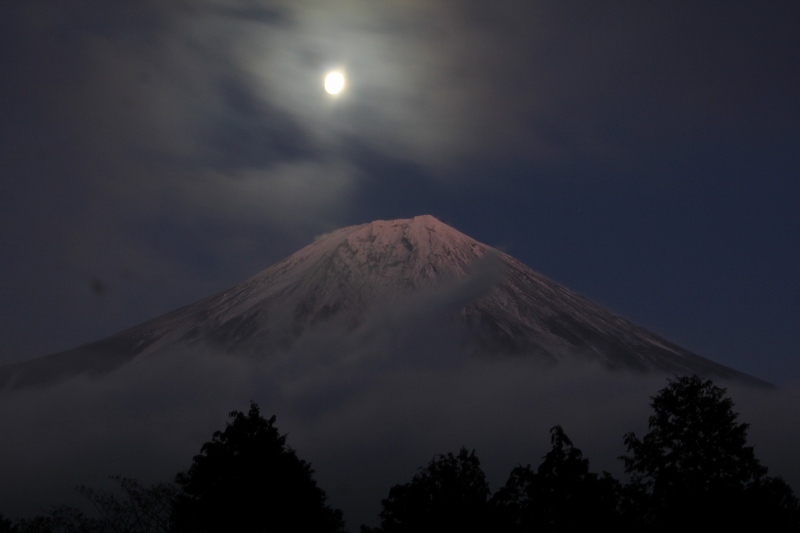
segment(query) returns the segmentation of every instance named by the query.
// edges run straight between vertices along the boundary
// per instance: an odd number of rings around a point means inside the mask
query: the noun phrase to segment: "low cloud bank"
[[[4,473],[0,493],[4,515],[17,516],[46,511],[52,504],[81,502],[73,487],[82,484],[104,489],[109,475],[132,476],[145,483],[172,479],[176,472],[188,468],[192,458],[215,430],[223,428],[230,410],[246,410],[251,400],[259,403],[265,416],[277,415],[277,425],[301,458],[311,461],[332,505],[342,508],[351,531],[363,523],[376,523],[381,501],[391,485],[407,481],[436,454],[456,451],[462,445],[477,451],[494,491],[503,484],[510,470],[519,463],[538,465],[549,446],[548,429],[559,423],[598,471],[605,469],[621,476],[622,437],[626,431],[647,432],[648,399],[667,383],[663,377],[612,373],[588,364],[566,364],[547,368],[529,360],[443,353],[438,343],[405,344],[406,353],[386,357],[377,344],[364,344],[359,351],[343,342],[326,352],[307,344],[280,356],[245,359],[205,350],[146,358],[98,381],[75,380],[44,390],[5,392],[0,397],[0,417],[7,436],[0,442],[0,467]],[[797,391],[760,391],[731,386],[729,390],[743,421],[751,423],[750,440],[771,475],[781,475],[797,490],[800,486],[800,469],[795,452],[800,443],[800,433],[795,422],[800,414],[800,396]]]

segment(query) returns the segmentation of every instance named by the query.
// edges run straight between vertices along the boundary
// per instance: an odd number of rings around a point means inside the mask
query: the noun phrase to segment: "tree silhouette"
[[[182,491],[176,499],[172,517],[173,531],[194,533],[231,531],[246,532],[289,531],[342,532],[344,528],[341,512],[326,505],[326,493],[316,485],[310,464],[298,458],[295,452],[285,444],[286,436],[280,434],[274,425],[275,417],[268,419],[262,417],[256,404],[252,402],[248,414],[234,411],[229,414],[232,419],[223,431],[215,432],[211,441],[205,443],[188,470],[177,475],[176,480]]]
[[[572,531],[614,526],[617,522],[617,497],[619,484],[606,472],[602,476],[589,472],[589,461],[583,457],[581,450],[573,446],[572,442],[560,426],[555,426],[550,430],[552,448],[536,471],[532,470],[530,465],[513,468],[506,485],[497,491],[491,501],[499,527],[506,531]]]
[[[655,413],[649,418],[649,431],[641,440],[633,433],[625,434],[624,439],[629,455],[621,457],[631,480],[627,487],[627,507],[644,526],[656,530],[667,530],[693,523],[696,527],[742,526],[750,523],[761,526],[769,520],[779,529],[796,518],[797,501],[788,486],[780,478],[765,478],[767,471],[755,456],[753,447],[747,445],[748,424],[737,422],[738,413],[734,412],[732,400],[725,396],[726,389],[715,386],[711,381],[692,376],[668,380],[668,385],[652,398],[651,405]],[[789,522],[776,524],[776,517],[785,517]]]
[[[0,520],[0,533],[166,533],[170,531],[169,519],[176,490],[175,485],[160,483],[145,488],[134,479],[116,476],[111,478],[119,484],[120,490],[113,492],[102,492],[83,486],[78,488],[79,492],[89,500],[94,508],[94,516],[88,515],[76,508],[68,506],[59,506],[52,509],[48,514],[20,520],[13,526]]]
[[[122,533],[166,533],[170,531],[170,517],[178,487],[169,483],[160,483],[145,487],[133,478],[115,476],[111,478],[119,483],[120,492],[100,492],[85,486],[79,487],[79,492],[91,502],[98,516],[97,518],[78,520],[74,517],[61,515],[60,519],[62,523],[71,518],[73,523],[77,522],[82,524],[83,529],[94,531],[106,531]]]
[[[116,531],[112,529],[102,529],[98,523],[88,518],[78,510],[70,507],[57,507],[46,515],[39,515],[29,518],[21,519],[15,524],[6,523],[0,525],[0,533],[103,533]]]
[[[462,531],[483,531],[487,525],[487,502],[489,487],[477,456],[462,447],[457,455],[436,455],[425,468],[420,470],[409,483],[392,486],[387,499],[382,500],[381,527],[376,529],[362,528],[362,532],[383,533]]]

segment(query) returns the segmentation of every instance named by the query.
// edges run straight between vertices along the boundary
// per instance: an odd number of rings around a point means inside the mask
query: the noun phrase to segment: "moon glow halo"
[[[324,85],[325,91],[329,94],[334,95],[338,95],[343,89],[345,85],[345,80],[344,76],[341,72],[337,71],[332,71],[327,73],[324,80]]]

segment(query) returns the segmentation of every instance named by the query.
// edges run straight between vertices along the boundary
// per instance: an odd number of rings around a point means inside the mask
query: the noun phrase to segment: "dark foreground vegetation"
[[[648,432],[641,439],[631,432],[623,437],[628,454],[621,457],[628,479],[623,483],[607,473],[591,473],[589,462],[558,425],[550,430],[551,448],[537,468],[519,465],[512,470],[505,485],[492,494],[475,452],[463,448],[456,454],[437,455],[408,482],[391,487],[382,504],[379,528],[361,527],[362,533],[384,533],[460,531],[522,532],[526,531],[563,532],[591,530],[638,531],[710,530],[736,526],[737,530],[800,531],[800,506],[790,487],[780,477],[770,477],[747,444],[747,424],[740,423],[725,390],[695,376],[673,379],[652,398]],[[264,419],[254,403],[247,413],[232,411],[230,423],[205,443],[187,471],[178,474],[174,482],[144,487],[131,478],[115,478],[120,488],[116,493],[100,493],[84,486],[78,489],[96,509],[92,516],[70,507],[55,508],[47,515],[13,521],[0,517],[0,533],[269,532],[273,531],[344,532],[342,512],[327,505],[325,492],[316,485],[310,464],[298,458],[275,427],[275,417]]]

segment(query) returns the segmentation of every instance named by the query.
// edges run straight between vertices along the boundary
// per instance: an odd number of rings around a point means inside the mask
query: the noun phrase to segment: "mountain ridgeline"
[[[719,377],[766,386],[762,381],[696,355],[631,322],[620,317],[525,266],[512,257],[463,234],[427,214],[403,220],[379,221],[343,228],[320,237],[302,249],[247,280],[227,290],[104,339],[77,348],[0,368],[0,388],[44,385],[82,374],[98,378],[137,359],[203,346],[229,354],[260,357],[291,351],[299,341],[319,331],[335,331],[344,336],[358,336],[375,317],[403,313],[407,316],[424,315],[424,319],[394,321],[392,328],[416,328],[433,323],[446,325],[448,350],[488,357],[527,357],[553,364],[574,358],[598,362],[610,369]]]

